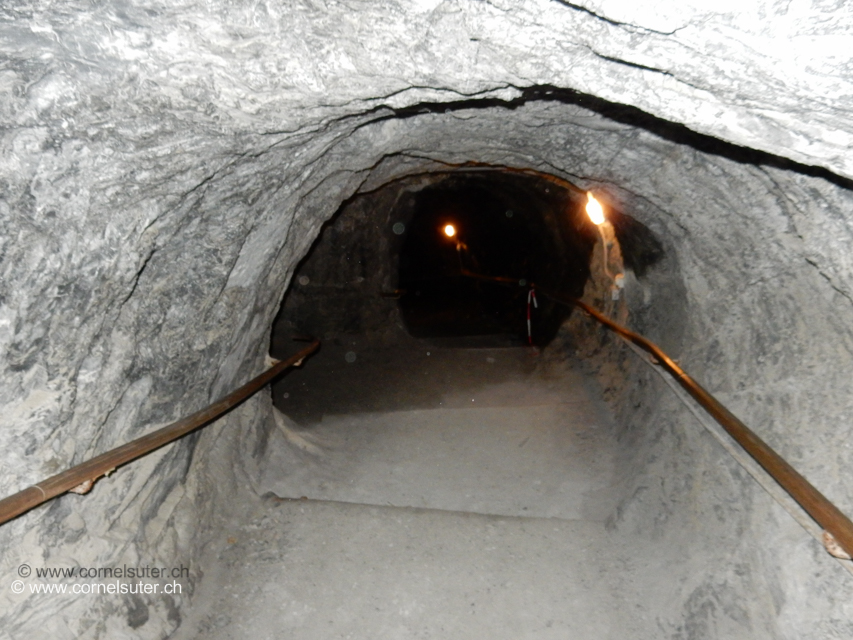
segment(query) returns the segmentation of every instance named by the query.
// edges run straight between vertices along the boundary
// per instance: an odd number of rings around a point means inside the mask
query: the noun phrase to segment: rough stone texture
[[[850,82],[845,76],[851,37],[851,8],[841,0],[758,0],[709,6],[701,2],[665,4],[648,0],[485,2],[443,1],[360,3],[354,7],[338,4],[259,2],[250,4],[129,2],[93,7],[85,3],[30,3],[25,1],[6,4],[4,33],[8,55],[19,63],[6,66],[2,83],[25,99],[25,104],[7,104],[3,111],[15,124],[34,123],[102,128],[111,108],[127,109],[133,119],[170,111],[171,126],[186,122],[213,131],[306,131],[343,114],[486,94],[509,98],[531,84],[566,87],[620,103],[635,105],[650,113],[741,144],[853,176],[846,150],[850,144]]]
[[[548,171],[601,190],[607,202],[644,223],[663,243],[669,261],[628,290],[631,317],[850,514],[853,507],[846,471],[852,462],[848,382],[853,350],[851,191],[850,137],[850,6],[839,0],[723,4],[639,2],[392,2],[359,4],[187,2],[10,2],[0,8],[0,304],[1,492],[9,493],[203,405],[260,369],[273,317],[290,276],[324,221],[352,193],[400,175],[472,160]],[[643,588],[669,605],[657,613],[662,635],[680,638],[849,638],[853,633],[853,586],[845,575],[743,476],[650,378],[631,372],[612,394],[639,445],[626,469],[628,496],[612,526],[636,530],[669,579]],[[269,400],[258,398],[210,432],[121,469],[84,498],[69,495],[0,528],[0,633],[8,637],[165,637],[179,622],[181,600],[15,596],[7,589],[22,561],[37,566],[189,563],[212,511],[248,483],[269,419]],[[546,93],[549,86],[623,103],[716,137],[838,173],[835,177],[691,136],[689,132],[567,91]],[[646,387],[660,400],[639,401]],[[251,472],[231,471],[235,459]]]

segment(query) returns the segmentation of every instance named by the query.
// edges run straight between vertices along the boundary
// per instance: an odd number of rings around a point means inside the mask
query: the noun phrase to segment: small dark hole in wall
[[[136,595],[127,595],[124,600],[127,610],[127,623],[130,628],[137,629],[145,625],[149,618],[149,610],[147,605],[142,598]]]

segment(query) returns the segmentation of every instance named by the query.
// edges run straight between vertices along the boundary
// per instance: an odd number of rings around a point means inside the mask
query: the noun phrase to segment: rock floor
[[[347,382],[346,392],[325,403],[303,426],[322,452],[317,455],[275,441],[257,488],[259,497],[239,515],[225,522],[200,562],[204,575],[176,638],[359,638],[541,639],[655,637],[642,631],[648,621],[632,599],[640,569],[626,544],[604,528],[604,521],[615,506],[614,427],[594,386],[575,365],[542,366],[528,349],[443,349],[412,342],[409,348],[376,355],[361,370],[307,367],[287,392],[298,403],[299,391]],[[418,390],[408,408],[399,388],[428,384],[439,379],[444,389]],[[359,384],[372,388],[371,411],[360,411],[366,397],[357,393]],[[388,383],[378,395],[374,387],[385,378]]]

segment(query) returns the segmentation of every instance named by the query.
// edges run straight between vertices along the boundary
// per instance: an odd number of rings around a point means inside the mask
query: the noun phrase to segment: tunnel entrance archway
[[[399,272],[400,314],[409,333],[418,338],[493,336],[520,343],[527,342],[527,304],[530,281],[542,284],[571,296],[580,296],[589,274],[589,258],[594,240],[588,224],[580,214],[580,199],[576,193],[542,177],[496,170],[488,171],[462,171],[444,176],[420,191],[399,216],[408,220],[398,255]],[[533,311],[533,342],[544,346],[552,339],[570,311],[541,298]],[[516,280],[517,288],[466,277],[464,271]],[[450,237],[445,230],[449,224],[454,228]]]
[[[584,212],[585,192],[555,182],[556,178],[497,168],[467,168],[450,171],[423,173],[401,178],[350,198],[326,224],[314,245],[296,269],[272,329],[271,356],[282,357],[291,351],[293,335],[312,335],[324,340],[313,369],[327,365],[335,383],[304,386],[304,373],[294,370],[272,387],[275,405],[300,420],[310,421],[333,405],[343,411],[358,407],[371,411],[389,407],[409,407],[438,402],[430,386],[410,385],[400,389],[399,371],[389,380],[361,380],[358,372],[364,364],[398,350],[418,358],[437,353],[432,347],[499,347],[526,344],[526,286],[505,287],[486,282],[467,290],[480,300],[467,301],[460,295],[445,298],[493,314],[485,328],[472,320],[462,338],[413,337],[402,314],[408,294],[401,293],[401,274],[434,268],[447,284],[460,274],[454,239],[443,240],[435,256],[423,246],[431,262],[412,264],[417,258],[407,247],[422,233],[435,232],[434,223],[449,220],[440,213],[458,212],[474,198],[486,201],[456,220],[468,249],[464,258],[468,267],[480,269],[484,275],[526,279],[568,296],[581,296],[590,274],[589,260],[599,236]],[[538,345],[549,343],[570,311],[540,296],[533,323],[533,338]],[[443,321],[462,322],[465,309],[448,304]],[[459,336],[462,331],[444,333]]]
[[[293,334],[307,334],[327,339],[358,334],[393,340],[396,332],[402,330],[417,338],[463,337],[460,342],[444,341],[446,345],[472,346],[471,336],[486,337],[478,343],[527,343],[526,314],[528,286],[506,287],[492,283],[461,282],[460,257],[467,269],[479,270],[483,275],[509,277],[539,284],[569,297],[581,296],[590,273],[589,261],[598,235],[583,210],[586,200],[584,192],[552,176],[507,168],[467,167],[448,171],[424,173],[397,179],[349,199],[325,225],[313,247],[295,271],[272,330],[272,353],[284,353]],[[542,346],[552,339],[570,310],[539,298],[533,321],[533,342]],[[453,239],[438,235],[443,225],[455,219],[460,235]],[[432,278],[426,289],[413,286]],[[466,247],[456,252],[457,238]]]

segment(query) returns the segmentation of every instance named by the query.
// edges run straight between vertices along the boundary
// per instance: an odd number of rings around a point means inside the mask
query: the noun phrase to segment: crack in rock
[[[622,22],[612,19],[597,13],[585,7],[563,0],[553,0],[557,3],[573,10],[581,12],[591,16],[607,24],[621,28],[626,27],[631,30],[665,36],[671,36],[684,29],[689,25],[678,27],[668,32],[660,31],[630,23]]]

